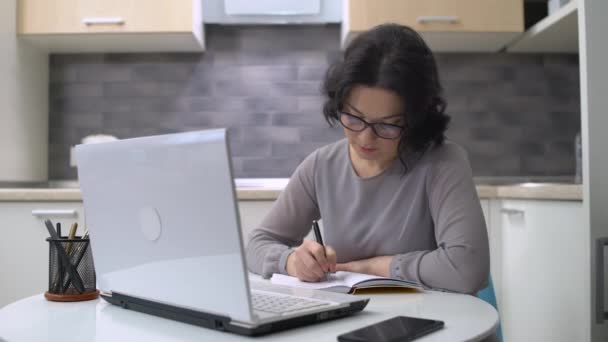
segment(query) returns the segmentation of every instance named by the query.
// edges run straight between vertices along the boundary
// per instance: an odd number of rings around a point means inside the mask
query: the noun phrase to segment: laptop
[[[260,281],[250,281],[247,270],[226,129],[215,129],[137,138],[77,146],[75,152],[81,191],[84,204],[86,225],[89,231],[98,284],[102,297],[110,303],[129,309],[214,329],[245,335],[259,335],[346,316],[363,310],[370,299],[325,291],[283,287]]]

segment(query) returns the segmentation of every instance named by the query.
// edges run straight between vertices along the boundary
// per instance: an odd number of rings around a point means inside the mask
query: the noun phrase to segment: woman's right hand
[[[308,282],[317,282],[324,279],[327,272],[336,272],[336,251],[332,248],[325,245],[325,252],[322,245],[312,240],[304,240],[304,242],[299,246],[288,256],[286,268],[288,275],[296,277],[300,280]]]

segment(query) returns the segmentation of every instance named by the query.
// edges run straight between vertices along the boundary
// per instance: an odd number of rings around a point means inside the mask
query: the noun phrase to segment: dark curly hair
[[[360,34],[349,44],[342,59],[332,65],[328,68],[322,88],[322,93],[327,97],[322,110],[325,118],[332,127],[339,120],[338,115],[350,90],[356,85],[381,88],[392,91],[402,99],[405,112],[401,114],[406,127],[399,143],[398,151],[401,162],[406,166],[403,158],[405,153],[422,151],[432,143],[439,145],[443,143],[450,117],[444,113],[447,105],[442,95],[442,90],[434,57],[431,51],[419,34],[409,27],[396,24],[382,24]]]

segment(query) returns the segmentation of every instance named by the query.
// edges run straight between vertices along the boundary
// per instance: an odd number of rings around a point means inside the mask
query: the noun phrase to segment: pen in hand
[[[318,223],[316,220],[313,220],[313,229],[316,241],[320,244],[321,244],[323,248],[323,252],[326,259],[327,259],[327,256],[325,246],[323,242],[322,236],[320,230]],[[328,273],[327,271],[326,274]]]

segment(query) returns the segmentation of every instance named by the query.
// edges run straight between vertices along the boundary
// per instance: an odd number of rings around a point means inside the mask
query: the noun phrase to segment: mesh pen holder
[[[93,260],[90,245],[90,241],[88,238],[82,239],[78,238],[72,239],[57,239],[47,238],[49,245],[49,269],[48,290],[45,294],[45,298],[52,301],[81,301],[95,299],[99,296],[99,292],[96,288],[96,279]]]

